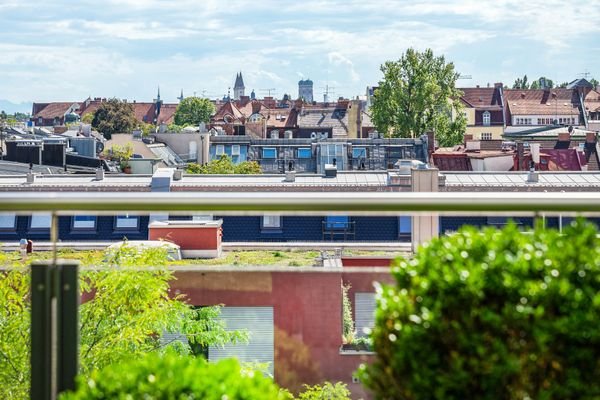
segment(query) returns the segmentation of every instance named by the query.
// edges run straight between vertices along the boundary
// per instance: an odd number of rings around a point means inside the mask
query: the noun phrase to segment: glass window
[[[325,219],[325,225],[326,229],[334,230],[339,229],[346,229],[348,228],[350,223],[349,218],[348,216],[327,216]]]
[[[266,229],[277,229],[281,228],[281,216],[273,215],[266,215],[262,217],[262,227]]]
[[[265,159],[273,159],[277,158],[277,152],[276,148],[263,148],[263,154],[262,158]]]
[[[409,216],[402,216],[398,218],[399,227],[398,232],[399,230],[399,234],[410,234],[411,232],[411,217]]]
[[[14,213],[0,213],[0,229],[15,229],[16,225],[16,214]]]
[[[73,229],[95,229],[96,225],[96,217],[94,216],[87,216],[81,215],[83,216],[74,216],[72,225]]]
[[[366,158],[366,148],[362,147],[356,147],[352,148],[352,156],[354,159],[365,158]]]
[[[49,213],[35,213],[31,215],[30,225],[30,229],[49,229],[51,226],[51,214]]]
[[[218,156],[225,154],[225,152],[224,145],[216,145],[216,150],[215,154]]]
[[[308,159],[312,158],[312,152],[311,148],[299,148],[297,152],[298,155],[296,156],[300,159]]]
[[[232,145],[231,148],[231,152],[232,156],[239,156],[240,154],[240,145]]]
[[[483,132],[482,134],[481,132],[480,139],[483,140],[492,140],[492,133],[488,132]]]
[[[483,114],[483,125],[485,126],[489,126],[491,123],[491,115],[489,111],[485,111]]]
[[[139,222],[139,218],[136,216],[124,215],[120,215],[116,217],[115,228],[118,229],[138,229]]]

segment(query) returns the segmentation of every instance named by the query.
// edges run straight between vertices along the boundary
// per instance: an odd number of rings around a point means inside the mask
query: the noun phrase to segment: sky
[[[502,82],[511,86],[515,79],[526,73],[530,79],[545,76],[557,82],[572,81],[586,72],[600,80],[600,0],[495,0],[415,1],[367,0],[321,1],[165,0],[0,0],[0,100],[11,102],[81,101],[88,97],[112,97],[152,101],[159,87],[164,102],[176,102],[181,90],[188,96],[223,97],[234,84],[236,73],[242,71],[247,95],[253,88],[259,98],[270,94],[280,98],[286,93],[298,97],[298,79],[313,79],[315,99],[322,100],[325,87],[329,87],[330,98],[364,96],[367,86],[375,86],[381,78],[380,65],[386,61],[399,59],[407,48],[430,49],[454,63],[457,71],[473,78],[460,80],[458,86],[465,87]]]

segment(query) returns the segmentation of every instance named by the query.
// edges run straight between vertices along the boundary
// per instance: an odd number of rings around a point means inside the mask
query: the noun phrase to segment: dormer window
[[[491,115],[489,111],[485,111],[483,114],[483,125],[486,126],[490,126],[491,122]]]

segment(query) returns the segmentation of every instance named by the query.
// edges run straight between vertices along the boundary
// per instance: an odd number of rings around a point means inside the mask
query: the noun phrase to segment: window
[[[411,217],[409,216],[402,216],[398,218],[398,232],[399,236],[403,236],[410,235],[412,227],[411,226]]]
[[[96,217],[94,216],[87,216],[81,215],[83,216],[74,216],[72,222],[72,229],[77,230],[94,230],[96,227]]]
[[[266,215],[262,217],[262,230],[275,230],[280,231],[281,229],[281,216],[275,215]]]
[[[352,149],[352,155],[353,159],[354,159],[366,158],[366,148],[362,147],[356,147]]]
[[[312,158],[312,153],[311,148],[299,148],[297,151],[297,158],[302,159],[308,159]]]
[[[51,225],[51,214],[49,213],[33,213],[30,220],[30,224],[29,228],[32,229],[50,229]]]
[[[325,219],[325,228],[329,230],[341,230],[346,229],[348,228],[350,223],[349,218],[348,216],[327,216]]]
[[[218,156],[224,155],[225,154],[224,145],[216,145],[216,150],[215,154]]]
[[[480,134],[480,140],[492,140],[492,133],[488,132],[484,132]]]
[[[263,148],[262,154],[262,158],[265,159],[276,159],[277,157],[277,152],[276,148]]]
[[[208,359],[211,361],[217,361],[222,359],[236,357],[240,362],[247,363],[261,363],[266,365],[272,377],[274,373],[274,324],[273,307],[232,307],[226,306],[221,308],[219,319],[225,322],[226,330],[243,330],[249,332],[249,338],[247,342],[243,342],[232,344],[231,342],[221,346],[209,346],[208,351]]]
[[[363,337],[368,336],[369,332],[373,329],[375,322],[376,299],[375,293],[363,293],[357,292],[355,295],[355,328],[357,337]]]
[[[119,215],[115,217],[115,230],[139,230],[139,219],[137,216],[123,215]]]
[[[240,145],[232,145],[231,148],[231,155],[234,156],[239,156],[240,154]]]
[[[14,213],[0,213],[0,230],[14,230],[16,227],[16,214]]]
[[[486,126],[490,126],[491,122],[491,115],[489,111],[485,111],[484,113],[483,111],[483,125]]]

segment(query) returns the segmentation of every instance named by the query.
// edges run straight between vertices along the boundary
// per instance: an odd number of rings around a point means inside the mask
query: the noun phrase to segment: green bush
[[[64,394],[60,397],[61,400],[126,399],[170,399],[241,400],[245,399],[260,400],[286,399],[290,396],[281,391],[271,379],[251,370],[243,370],[235,359],[223,360],[217,363],[209,363],[200,357],[182,356],[170,353],[162,355],[152,353],[137,359],[112,365],[100,370],[93,371],[89,377],[78,379],[76,391]]]
[[[299,400],[350,400],[350,393],[346,386],[347,385],[340,382],[333,384],[329,382],[326,382],[321,385],[313,385],[315,386],[304,385],[305,391],[299,394],[297,398]]]
[[[361,366],[359,374],[364,384],[375,392],[378,399],[600,399],[600,250],[595,227],[579,219],[562,233],[537,227],[532,234],[522,234],[513,224],[502,230],[465,228],[454,235],[434,240],[427,246],[420,249],[412,260],[400,260],[393,270],[396,285],[378,287],[378,305],[373,337],[377,358],[372,366]]]

